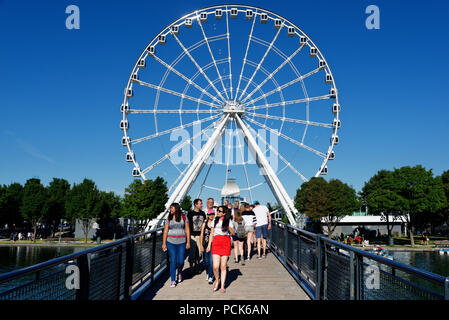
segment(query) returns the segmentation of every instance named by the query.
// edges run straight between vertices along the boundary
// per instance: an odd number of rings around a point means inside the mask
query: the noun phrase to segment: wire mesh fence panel
[[[135,283],[151,273],[152,260],[153,248],[153,241],[152,236],[145,236],[135,241],[134,254],[134,264],[132,282]]]
[[[288,254],[287,254],[290,264],[296,268],[298,267],[298,250],[297,246],[298,242],[298,237],[297,233],[293,230],[288,230]]]
[[[361,273],[360,299],[365,300],[440,300],[444,299],[444,287],[421,277],[419,278],[403,271],[395,270],[390,266],[385,265],[364,257]]]
[[[325,273],[325,299],[330,300],[350,300],[350,280],[350,260],[349,256],[339,253],[331,249],[326,248],[325,257],[327,267]]]
[[[66,285],[66,281],[69,275],[65,273],[66,267],[69,265],[65,263],[54,267],[50,268],[36,280],[30,281],[18,286],[4,292],[0,293],[0,300],[75,300],[76,289],[69,289]],[[36,278],[36,274],[28,276],[28,278]]]
[[[272,243],[275,247],[277,251],[280,255],[283,255],[284,253],[284,249],[282,240],[283,238],[283,229],[278,226],[274,226],[272,229]]]
[[[315,241],[301,235],[300,238],[300,244],[301,248],[300,253],[300,269],[309,279],[316,283],[317,277],[317,255]]]
[[[89,281],[89,300],[118,300],[120,295],[119,286],[121,282],[121,273],[122,255],[127,254],[123,247],[117,246],[91,254],[90,260]]]
[[[156,240],[155,257],[155,270],[159,270],[159,269],[167,264],[167,252],[162,251],[162,245],[163,241],[162,237],[162,233],[160,233],[154,236],[157,236]]]

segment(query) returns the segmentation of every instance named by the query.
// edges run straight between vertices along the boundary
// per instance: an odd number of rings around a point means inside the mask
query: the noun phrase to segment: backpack
[[[239,222],[235,222],[233,223],[237,226],[236,229],[236,234],[237,238],[244,238],[246,234],[245,226],[244,224],[244,220],[243,220]]]

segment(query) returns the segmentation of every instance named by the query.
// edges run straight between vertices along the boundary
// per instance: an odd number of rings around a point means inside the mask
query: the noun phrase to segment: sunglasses
[[[223,213],[225,211],[221,210],[218,210],[218,212]]]

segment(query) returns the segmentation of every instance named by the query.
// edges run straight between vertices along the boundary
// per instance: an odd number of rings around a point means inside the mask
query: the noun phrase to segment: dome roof
[[[228,178],[225,184],[222,189],[221,193],[221,197],[239,197],[240,195],[240,190],[234,178]]]

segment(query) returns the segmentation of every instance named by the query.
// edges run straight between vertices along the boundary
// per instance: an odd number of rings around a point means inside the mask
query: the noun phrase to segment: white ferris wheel
[[[167,26],[150,41],[137,60],[129,77],[121,107],[122,117],[120,127],[123,131],[122,145],[127,148],[126,160],[133,163],[132,175],[144,179],[162,176],[168,182],[169,198],[166,207],[183,199],[188,192],[198,197],[207,189],[217,192],[231,173],[238,178],[249,200],[253,201],[259,188],[268,187],[292,224],[298,223],[299,214],[286,190],[295,190],[307,178],[328,174],[327,161],[335,159],[334,146],[340,142],[337,132],[340,127],[338,93],[331,70],[324,56],[312,39],[293,23],[278,14],[258,7],[238,5],[220,5],[197,10],[182,17]],[[164,218],[168,211],[160,214],[157,220]]]

